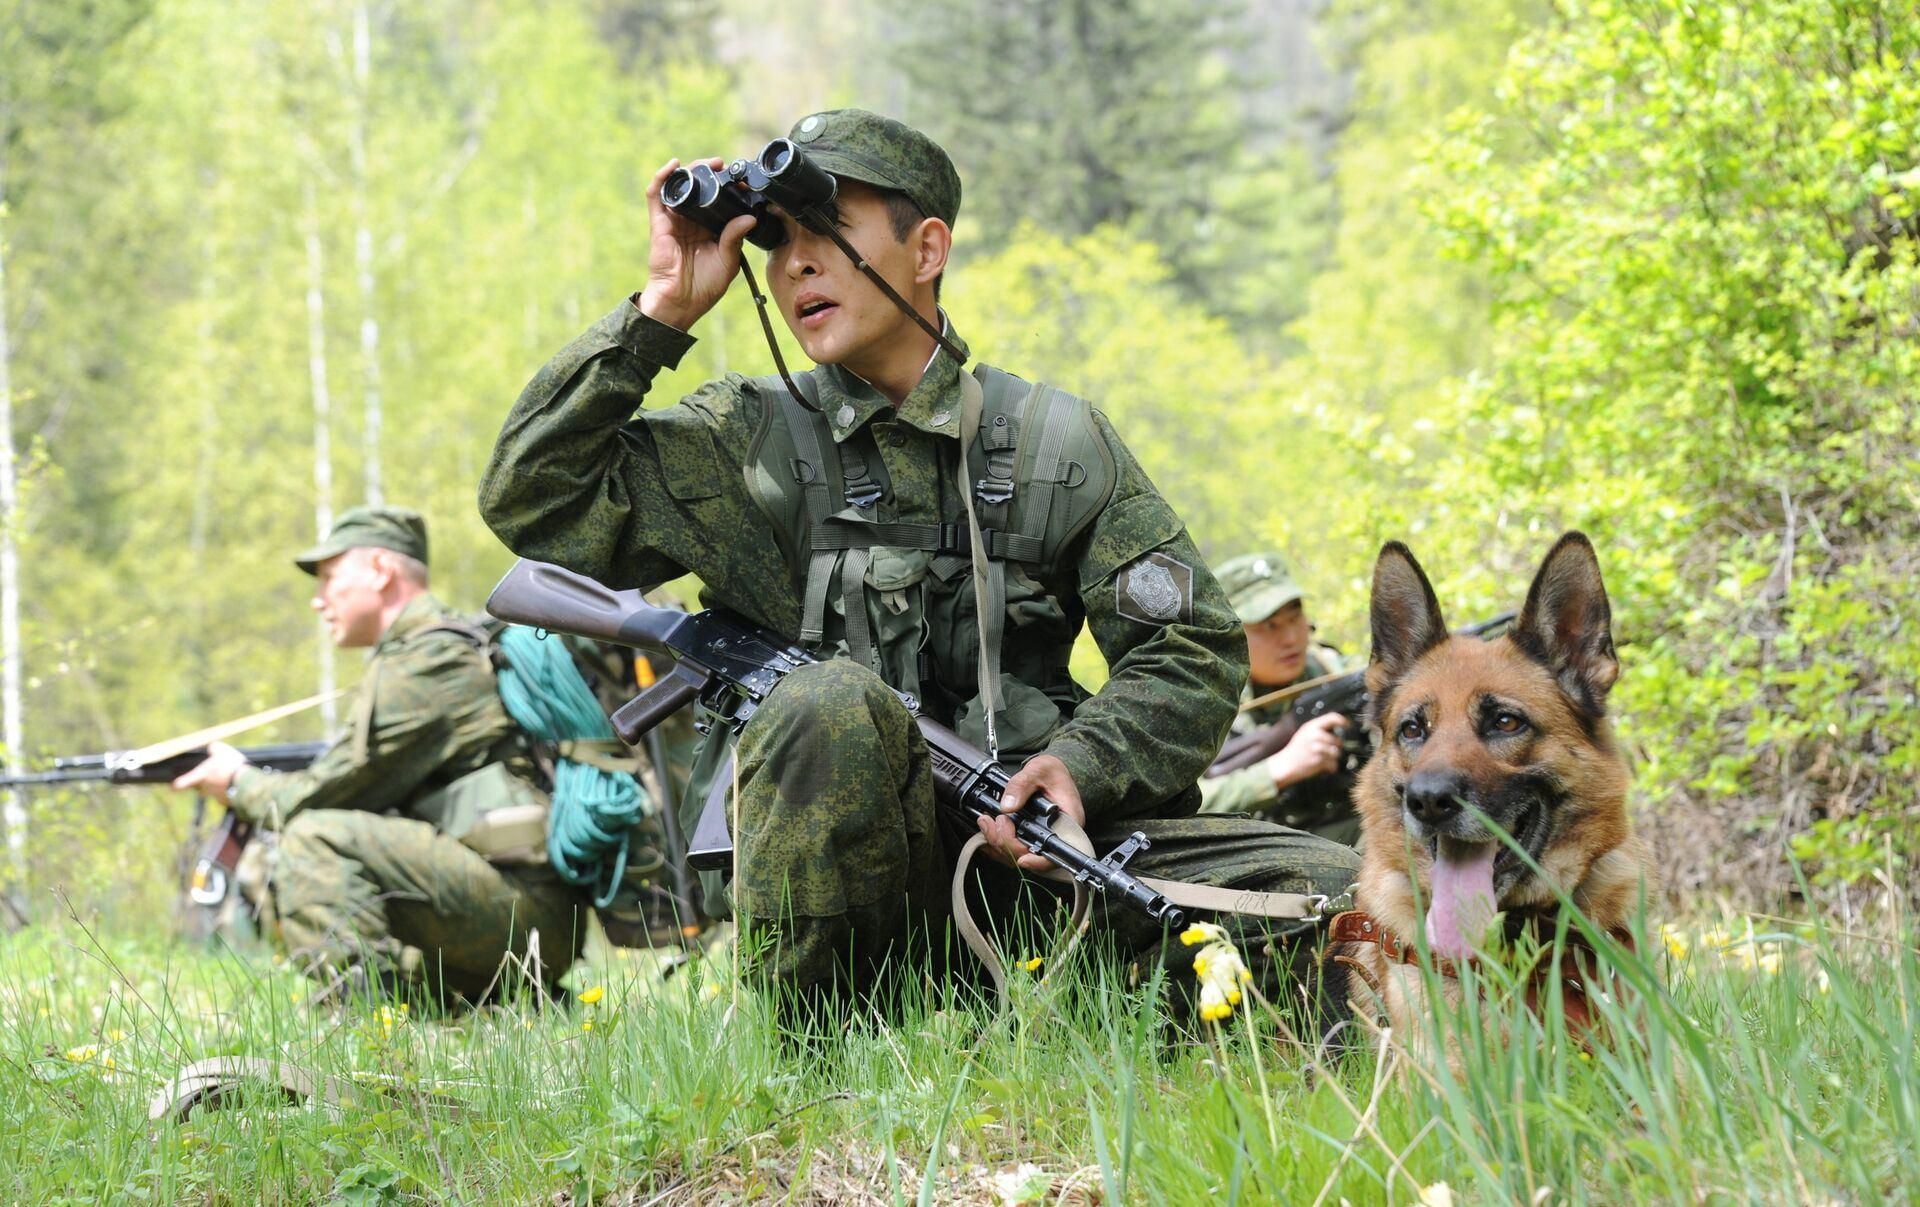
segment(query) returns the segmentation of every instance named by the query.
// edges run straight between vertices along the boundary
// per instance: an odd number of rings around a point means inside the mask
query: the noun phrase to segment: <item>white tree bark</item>
[[[379,355],[380,333],[375,301],[374,238],[370,223],[368,149],[371,101],[370,95],[371,33],[367,0],[357,0],[353,12],[353,50],[354,116],[350,126],[350,153],[354,192],[356,264],[361,311],[360,346],[363,375],[363,468],[366,502],[377,505],[384,501],[380,452],[383,418]]]
[[[307,186],[305,234],[308,274],[306,298],[310,381],[313,407],[314,483],[315,527],[318,539],[324,539],[333,526],[333,478],[331,454],[331,408],[326,351],[324,276],[324,255],[312,185]],[[335,688],[334,647],[323,620],[317,624],[318,691],[330,694]],[[335,705],[330,701],[320,706],[324,724],[331,731],[337,722]]]
[[[0,142],[0,650],[0,713],[0,740],[4,740],[6,770],[17,774],[22,768],[23,730],[22,657],[19,619],[18,494],[11,393],[11,354],[5,267],[6,250],[7,184],[4,144]],[[29,818],[20,790],[8,789],[0,814],[4,819],[7,860],[6,887],[10,894],[25,882]]]

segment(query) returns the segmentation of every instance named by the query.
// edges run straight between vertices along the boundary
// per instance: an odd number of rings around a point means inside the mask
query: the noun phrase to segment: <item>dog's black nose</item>
[[[1404,791],[1405,808],[1418,820],[1428,826],[1441,826],[1459,814],[1470,788],[1464,777],[1450,771],[1423,771],[1415,774],[1408,782]]]

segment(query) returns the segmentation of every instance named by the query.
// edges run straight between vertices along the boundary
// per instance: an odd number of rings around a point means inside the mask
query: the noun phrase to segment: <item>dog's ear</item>
[[[1436,596],[1426,575],[1407,547],[1398,541],[1384,544],[1375,566],[1370,609],[1373,663],[1383,669],[1388,679],[1397,678],[1425,653],[1449,637]]]
[[[1595,552],[1586,535],[1573,530],[1562,536],[1545,558],[1529,590],[1526,601],[1511,635],[1522,650],[1551,669],[1570,698],[1592,717],[1603,716],[1605,697],[1617,678],[1619,669],[1611,635],[1610,606]]]

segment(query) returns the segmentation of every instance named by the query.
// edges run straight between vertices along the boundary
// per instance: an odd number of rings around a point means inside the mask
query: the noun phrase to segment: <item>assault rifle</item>
[[[0,777],[0,788],[99,783],[118,785],[164,785],[198,765],[208,755],[205,746],[150,761],[141,761],[141,751],[115,751],[55,759],[50,770]],[[252,827],[229,811],[202,843],[189,881],[188,895],[197,905],[216,906],[225,900],[242,850],[250,839]],[[325,742],[300,742],[244,748],[240,751],[254,765],[277,772],[305,769],[329,747]]]
[[[741,618],[714,609],[690,614],[649,605],[638,590],[617,591],[558,566],[522,560],[497,584],[486,606],[497,619],[551,631],[669,652],[678,660],[670,673],[613,714],[612,723],[619,737],[631,746],[674,711],[698,700],[708,716],[738,734],[784,675],[819,660],[811,652]],[[1090,888],[1115,898],[1176,931],[1184,926],[1183,912],[1124,868],[1133,855],[1149,845],[1146,835],[1136,832],[1102,859],[1085,853],[1054,830],[1059,806],[1037,795],[1011,817],[1017,835],[1026,846]],[[928,747],[938,800],[970,817],[1001,816],[999,802],[1010,777],[1006,769],[944,725],[924,715],[919,700],[910,693],[895,692],[917,723]],[[715,785],[689,846],[697,866],[723,866],[730,851],[724,784]]]
[[[1256,764],[1284,748],[1304,724],[1332,712],[1349,718],[1350,723],[1341,730],[1342,771],[1356,771],[1372,753],[1372,742],[1359,721],[1370,704],[1364,669],[1349,673],[1324,677],[1273,692],[1250,703],[1246,709],[1289,699],[1293,701],[1285,714],[1276,722],[1230,738],[1206,773],[1210,779]],[[1486,637],[1508,626],[1516,614],[1508,611],[1486,621],[1456,630],[1457,635]]]
[[[49,770],[15,775],[0,775],[0,788],[41,786],[94,782],[118,785],[166,784],[196,766],[208,756],[205,746],[189,751],[150,762],[139,762],[139,751],[114,751],[95,754],[55,758]],[[301,770],[311,764],[329,745],[324,742],[302,742],[246,748],[240,750],[253,765],[277,771]]]

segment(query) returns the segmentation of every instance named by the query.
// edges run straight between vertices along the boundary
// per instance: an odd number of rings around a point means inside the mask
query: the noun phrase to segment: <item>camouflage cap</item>
[[[416,511],[407,508],[381,505],[352,508],[339,516],[326,538],[317,545],[299,554],[294,560],[300,568],[310,574],[316,574],[320,563],[354,548],[368,547],[389,549],[411,557],[426,565],[428,559],[428,539],[424,518]]]
[[[812,114],[797,121],[788,135],[819,166],[833,175],[904,193],[926,214],[953,225],[961,201],[961,182],[948,154],[929,137],[901,122],[861,109],[841,109]]]
[[[1231,604],[1243,624],[1257,624],[1267,619],[1286,606],[1302,599],[1303,595],[1285,558],[1274,551],[1238,556],[1224,563],[1215,570],[1216,578],[1227,593]]]

